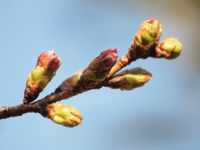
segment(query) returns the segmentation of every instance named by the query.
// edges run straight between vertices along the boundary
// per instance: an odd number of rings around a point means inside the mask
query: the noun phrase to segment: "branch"
[[[139,68],[123,71],[117,74],[116,73],[132,62],[138,59],[145,59],[149,57],[158,58],[174,59],[179,55],[182,49],[182,44],[175,38],[168,38],[162,42],[158,43],[162,32],[162,26],[156,19],[148,19],[140,27],[133,40],[127,52],[117,60],[117,49],[115,48],[106,50],[102,52],[85,68],[68,78],[52,93],[43,98],[33,102],[39,95],[54,76],[56,71],[60,65],[60,58],[52,51],[42,53],[38,58],[36,66],[29,75],[27,80],[26,85],[23,103],[16,106],[0,106],[0,119],[4,119],[6,118],[20,116],[26,113],[40,113],[43,117],[47,117],[56,123],[71,127],[75,126],[81,123],[82,119],[81,115],[75,107],[69,106],[62,104],[55,104],[55,103],[64,99],[67,99],[78,94],[94,89],[99,89],[102,87],[107,87],[115,89],[130,90],[142,86],[150,80],[152,75],[144,69]]]
[[[56,92],[52,93],[41,99],[33,103],[29,104],[22,104],[15,106],[0,106],[0,119],[2,119],[12,117],[20,116],[26,113],[32,112],[39,113],[44,116],[46,116],[46,112],[44,110],[45,107],[50,104],[53,103],[57,102],[61,100],[66,99],[86,91],[91,90],[87,85],[83,86],[78,86],[71,88],[65,89],[65,91],[60,92]],[[100,88],[104,85],[102,84],[103,85],[98,85],[98,88]],[[95,87],[94,88],[95,90]]]

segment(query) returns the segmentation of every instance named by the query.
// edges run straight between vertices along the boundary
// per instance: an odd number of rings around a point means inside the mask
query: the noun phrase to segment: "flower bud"
[[[178,39],[174,38],[168,38],[166,39],[157,46],[155,50],[156,53],[156,57],[163,57],[167,59],[173,59],[179,56],[181,52],[183,47],[181,43]]]
[[[104,50],[106,51],[101,52],[99,56],[95,58],[83,72],[82,77],[82,79],[86,80],[95,81],[99,82],[104,80],[108,74],[111,68],[113,67],[117,60],[117,49],[115,48],[111,48],[113,49]]]
[[[106,86],[114,89],[129,90],[131,90],[138,87],[142,86],[146,83],[151,79],[151,73],[150,73],[143,69],[139,68],[137,68],[133,69],[124,71],[119,74],[115,76],[111,79],[109,80]]]
[[[61,63],[61,61],[59,57],[53,52],[55,51],[46,51],[48,52],[43,52],[38,58],[37,63],[34,69],[29,73],[24,94],[24,103],[28,103],[36,99],[39,95],[39,94],[46,86],[51,80],[55,74]]]
[[[53,74],[54,74],[59,67],[61,63],[61,61],[59,57],[55,54],[54,50],[50,50],[52,51],[47,51],[42,53],[38,58],[37,65],[35,66],[39,66],[45,69],[46,73]]]
[[[64,126],[71,127],[77,126],[77,125],[81,124],[82,120],[82,117],[80,113],[77,109],[78,108],[76,108],[72,106],[68,106],[64,104],[60,104],[55,103],[51,104],[46,107],[47,117],[53,121],[58,124],[60,124]]]
[[[162,30],[162,25],[156,20],[152,18],[153,19],[149,19],[143,22],[140,27],[134,39],[134,43],[135,45],[143,48],[148,49],[155,44],[156,44],[160,37]]]

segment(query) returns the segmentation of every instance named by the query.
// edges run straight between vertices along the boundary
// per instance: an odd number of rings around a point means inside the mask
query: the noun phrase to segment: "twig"
[[[80,113],[75,108],[59,105],[51,105],[54,103],[93,89],[99,89],[104,86],[112,88],[117,88],[123,90],[130,90],[143,85],[151,79],[151,74],[142,69],[128,70],[120,73],[116,75],[117,72],[132,62],[140,58],[145,59],[149,57],[172,59],[177,57],[180,53],[182,49],[181,43],[176,38],[169,38],[159,44],[159,40],[162,32],[162,26],[156,19],[149,19],[141,25],[130,46],[127,53],[125,54],[117,60],[117,49],[109,49],[103,52],[97,57],[84,69],[76,73],[66,80],[52,93],[43,98],[33,102],[38,96],[39,94],[51,80],[60,65],[60,58],[52,51],[42,53],[39,57],[36,66],[29,75],[26,84],[24,99],[22,104],[15,106],[0,106],[0,119],[4,119],[6,118],[20,116],[26,113],[40,113],[44,117],[48,117],[55,122],[63,125],[72,127],[79,124],[82,120]],[[59,109],[63,109],[62,113]],[[72,118],[65,118],[70,116]]]

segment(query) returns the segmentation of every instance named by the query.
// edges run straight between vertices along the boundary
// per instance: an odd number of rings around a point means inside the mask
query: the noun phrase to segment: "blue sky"
[[[0,0],[0,50],[1,54],[0,65],[1,71],[0,86],[1,92],[0,101],[0,105],[13,105],[21,103],[22,99],[27,75],[34,66],[38,55],[45,50],[55,49],[57,54],[62,58],[62,65],[52,81],[40,96],[42,97],[54,90],[62,81],[75,72],[83,68],[96,56],[103,50],[108,48],[115,47],[119,49],[119,55],[125,53],[138,27],[142,21],[151,17],[158,18],[165,28],[162,38],[163,39],[169,36],[176,36],[183,42],[184,48],[182,55],[178,59],[171,61],[160,59],[137,60],[127,68],[140,67],[144,68],[153,73],[153,79],[143,87],[132,91],[121,91],[104,88],[87,92],[64,101],[63,102],[67,104],[76,106],[81,112],[83,116],[83,124],[72,129],[57,125],[49,120],[42,117],[38,114],[27,114],[21,117],[12,118],[4,120],[0,120],[0,140],[1,150],[25,149],[34,150],[52,149],[95,150],[134,150],[132,149],[147,150],[153,149],[156,150],[189,150],[187,149],[198,150],[200,147],[199,141],[200,136],[199,101],[199,85],[200,81],[198,75],[199,71],[198,67],[199,63],[194,59],[199,45],[198,38],[199,9],[195,1],[187,2],[186,0],[166,1],[136,1],[132,0],[117,1],[111,0],[107,1],[77,0],[45,0],[41,1],[37,0]],[[181,6],[173,8],[172,5]]]

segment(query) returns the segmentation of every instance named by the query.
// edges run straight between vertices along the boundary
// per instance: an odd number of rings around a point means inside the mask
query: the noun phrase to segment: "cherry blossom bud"
[[[77,125],[81,124],[82,120],[82,117],[80,113],[77,109],[78,108],[76,108],[72,106],[68,106],[64,104],[60,104],[55,103],[48,105],[46,108],[47,113],[47,117],[53,121],[58,124],[60,124],[64,126],[71,127],[77,126]]]
[[[113,67],[117,60],[118,55],[117,54],[117,50],[116,48],[113,48],[106,50],[100,53],[100,55],[93,60],[89,65],[83,72],[82,77],[85,80],[95,81],[99,82],[104,80],[108,74],[111,68]]]
[[[135,88],[143,86],[146,83],[151,79],[151,73],[150,73],[143,69],[139,68],[137,68],[133,69],[124,71],[119,74],[115,76],[111,79],[109,80],[106,86],[114,89],[129,90],[131,90]]]
[[[53,52],[55,51],[45,51],[47,52],[43,52],[38,58],[37,63],[34,69],[29,73],[26,85],[24,96],[24,103],[28,103],[36,99],[39,95],[39,94],[46,86],[51,80],[55,74],[61,63],[61,61],[59,57]]]
[[[173,59],[179,56],[181,52],[183,47],[181,43],[178,39],[174,38],[168,38],[166,39],[157,46],[155,50],[156,53],[156,57],[163,57],[167,59]]]
[[[55,54],[54,50],[50,50],[52,51],[47,51],[42,53],[38,58],[37,65],[35,65],[43,68],[45,68],[45,70],[47,73],[54,74],[57,70],[59,67],[61,63],[61,59]]]
[[[134,43],[135,45],[143,48],[148,49],[152,46],[157,43],[161,35],[162,29],[162,25],[156,20],[152,18],[153,19],[149,19],[143,22],[140,27],[134,39]]]

